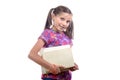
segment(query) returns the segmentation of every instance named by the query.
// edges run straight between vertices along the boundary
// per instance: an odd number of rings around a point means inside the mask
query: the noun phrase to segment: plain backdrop
[[[35,43],[40,35],[44,27],[46,20],[48,12],[50,9],[55,7],[59,5],[63,5],[69,7],[71,10],[73,14],[74,28],[75,28],[74,33],[75,31],[73,43],[74,41],[74,44],[73,49],[75,62],[79,65],[79,70],[74,72],[73,73],[73,79],[71,80],[120,80],[120,7],[119,3],[120,4],[119,0],[1,0],[0,3],[0,80],[41,80],[41,67],[37,64],[32,61],[27,57],[31,48],[32,48]]]

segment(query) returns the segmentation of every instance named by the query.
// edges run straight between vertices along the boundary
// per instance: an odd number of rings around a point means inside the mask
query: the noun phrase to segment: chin
[[[63,32],[65,30],[60,30],[58,31]]]

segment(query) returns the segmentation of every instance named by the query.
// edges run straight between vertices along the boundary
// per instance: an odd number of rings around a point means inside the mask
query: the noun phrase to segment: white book
[[[42,48],[38,53],[39,55],[43,57],[43,59],[53,64],[60,65],[60,66],[64,66],[65,68],[69,68],[74,66],[74,61],[72,53],[72,49],[71,49],[70,45],[66,45],[62,46],[52,47],[46,48]],[[44,74],[48,73],[48,70],[43,67],[42,68],[42,73]]]

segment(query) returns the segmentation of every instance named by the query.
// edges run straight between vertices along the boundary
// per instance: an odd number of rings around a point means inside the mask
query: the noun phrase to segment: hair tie
[[[51,14],[53,14],[55,8],[52,8],[51,10]]]

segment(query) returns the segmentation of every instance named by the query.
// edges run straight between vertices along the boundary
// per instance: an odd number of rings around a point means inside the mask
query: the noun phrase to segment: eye
[[[67,22],[68,23],[70,23],[69,19]]]
[[[63,18],[59,18],[63,21],[66,19]]]

